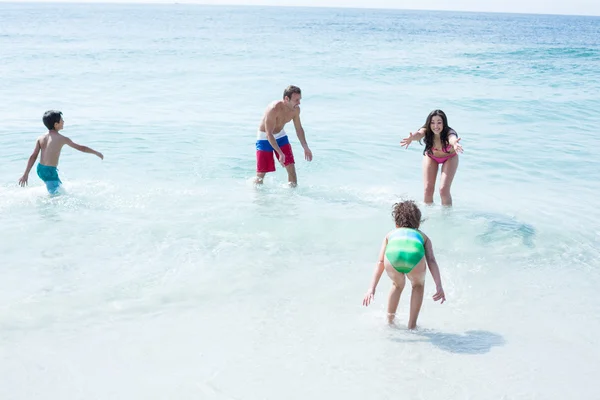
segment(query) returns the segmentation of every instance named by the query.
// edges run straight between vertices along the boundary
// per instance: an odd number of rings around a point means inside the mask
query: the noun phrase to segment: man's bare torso
[[[265,120],[270,112],[274,112],[275,120],[274,127],[272,127],[272,133],[275,134],[283,130],[284,126],[294,118],[299,112],[299,108],[291,110],[280,100],[272,103],[268,106],[264,114],[260,124],[259,129],[262,132],[266,132]]]
[[[62,148],[66,143],[66,138],[58,132],[50,132],[38,138],[38,140],[41,150],[40,163],[47,166],[52,166],[56,167],[58,164],[60,155]]]

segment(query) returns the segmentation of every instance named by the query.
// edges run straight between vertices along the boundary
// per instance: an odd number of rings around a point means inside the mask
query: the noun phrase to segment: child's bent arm
[[[387,234],[383,241],[382,246],[379,253],[378,260],[375,270],[371,286],[371,288],[374,292],[383,273],[384,269],[384,262],[385,252],[387,245]]]
[[[41,150],[39,139],[36,142],[34,149],[32,153],[29,158],[27,167],[25,173],[26,174],[28,175],[36,160]]]
[[[40,143],[38,138],[38,140],[36,140],[36,144],[34,149],[28,160],[28,163],[25,171],[23,175],[19,180],[19,184],[22,186],[26,185],[28,180],[28,176],[38,156],[41,149]]]
[[[86,153],[93,154],[97,156],[102,159],[103,159],[103,154],[86,146],[80,145],[74,142],[70,139],[69,138],[65,138],[65,143],[69,146],[79,151]]]
[[[383,273],[384,269],[384,263],[385,251],[387,244],[387,235],[385,237],[379,254],[378,261],[375,268],[371,284],[367,293],[362,303],[367,307],[373,299],[378,283]]]
[[[441,300],[442,305],[446,300],[444,291],[442,286],[440,273],[439,268],[434,256],[431,241],[428,237],[426,237],[425,244],[425,255],[427,264],[430,270],[432,276],[436,285],[436,292],[433,296],[433,300],[436,301]]]
[[[425,243],[425,253],[426,261],[432,276],[436,285],[436,287],[441,288],[442,286],[441,278],[440,274],[439,267],[435,258],[433,251],[431,240],[427,236]]]

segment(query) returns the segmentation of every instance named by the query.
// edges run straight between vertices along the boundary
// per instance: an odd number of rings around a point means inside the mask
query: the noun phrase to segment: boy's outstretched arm
[[[27,166],[25,171],[23,175],[19,180],[19,185],[23,187],[27,185],[28,183],[28,177],[31,170],[36,161],[38,156],[41,149],[41,147],[38,139],[37,141],[36,139],[36,144],[33,152],[29,158]]]
[[[441,303],[445,302],[445,294],[442,286],[441,277],[438,265],[434,255],[431,241],[427,236],[425,243],[425,255],[427,264],[429,268],[431,274],[436,285],[436,292],[433,297],[434,301],[441,300]]]
[[[74,142],[70,139],[65,137],[65,144],[79,151],[86,153],[94,154],[95,155],[102,159],[103,159],[103,154],[86,146],[80,145]]]
[[[376,288],[384,270],[384,262],[385,252],[387,244],[387,234],[383,242],[379,255],[377,264],[376,265],[372,280],[371,285],[363,300],[363,305],[368,306],[373,300]]]

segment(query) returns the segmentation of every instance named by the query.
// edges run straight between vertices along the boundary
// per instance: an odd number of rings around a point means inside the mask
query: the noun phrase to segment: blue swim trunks
[[[58,176],[58,172],[57,167],[42,165],[40,162],[37,166],[37,173],[40,179],[44,181],[46,185],[47,189],[50,194],[56,194],[62,183]]]

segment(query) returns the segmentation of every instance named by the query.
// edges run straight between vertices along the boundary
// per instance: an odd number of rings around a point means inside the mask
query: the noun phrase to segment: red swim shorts
[[[275,171],[275,163],[274,154],[279,160],[279,155],[273,150],[256,150],[257,168],[257,173],[266,173]],[[287,166],[295,163],[291,145],[288,143],[280,147],[282,151],[285,156],[285,160],[284,165]]]

